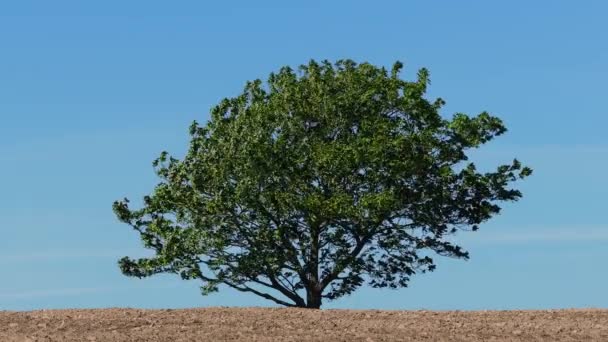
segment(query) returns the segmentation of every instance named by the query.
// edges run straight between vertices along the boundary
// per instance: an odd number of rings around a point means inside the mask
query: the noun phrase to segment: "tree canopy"
[[[363,284],[378,288],[406,287],[413,274],[435,270],[434,255],[465,259],[470,256],[448,238],[460,230],[477,230],[481,224],[500,212],[500,202],[517,201],[522,195],[511,183],[531,174],[532,170],[515,159],[491,172],[479,172],[465,152],[479,147],[507,131],[501,120],[485,112],[475,116],[458,113],[448,119],[440,116],[443,99],[428,101],[425,96],[430,77],[426,69],[420,69],[414,82],[400,79],[402,63],[396,62],[390,69],[348,60],[311,62],[296,69],[284,67],[269,76],[266,83],[259,80],[247,82],[241,95],[224,99],[214,108],[206,125],[191,124],[189,150],[181,161],[163,151],[153,164],[160,181],[139,209],[130,209],[128,199],[114,202],[113,208],[118,218],[133,227],[140,235],[144,245],[155,252],[154,257],[134,259],[126,257],[118,261],[124,275],[142,277],[165,272],[178,274],[184,279],[199,279],[203,295],[217,291],[221,285],[257,295],[285,306],[319,308],[323,301],[333,300],[352,293]]]

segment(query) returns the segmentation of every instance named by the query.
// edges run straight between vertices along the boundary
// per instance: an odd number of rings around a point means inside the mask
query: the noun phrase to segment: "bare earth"
[[[172,310],[102,309],[88,310],[46,310],[26,312],[12,312],[0,311],[0,342],[22,341],[248,341],[608,341],[608,310],[489,311],[464,312],[349,310],[319,310],[259,308],[206,308],[202,309]]]

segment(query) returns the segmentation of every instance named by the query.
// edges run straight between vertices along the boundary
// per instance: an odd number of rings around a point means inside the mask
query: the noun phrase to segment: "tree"
[[[248,82],[240,96],[223,99],[212,111],[208,124],[203,126],[194,122],[190,128],[191,142],[186,156],[181,161],[163,152],[153,164],[161,181],[137,210],[129,209],[129,199],[115,202],[113,208],[118,218],[133,227],[140,235],[145,247],[155,250],[155,257],[136,259],[125,257],[118,262],[124,275],[142,277],[165,272],[180,274],[183,279],[200,279],[202,294],[217,291],[220,285],[257,295],[285,306],[319,308],[324,300],[332,300],[350,294],[365,283],[376,288],[405,288],[412,274],[434,270],[434,255],[467,259],[469,254],[447,238],[460,230],[477,230],[479,225],[500,212],[499,202],[515,201],[523,195],[509,186],[512,182],[530,175],[532,170],[516,160],[487,173],[478,172],[465,153],[504,133],[506,129],[501,120],[484,112],[474,117],[459,113],[447,120],[438,113],[444,102],[441,98],[431,102],[424,98],[429,80],[428,70],[421,69],[415,82],[407,82],[398,77],[403,65],[397,61],[390,71],[366,63],[358,64],[350,60],[316,62],[312,60],[295,71],[287,66],[270,75],[266,84],[259,80]]]

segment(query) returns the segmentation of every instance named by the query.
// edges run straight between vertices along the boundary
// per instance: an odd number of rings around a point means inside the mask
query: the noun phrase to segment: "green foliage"
[[[203,294],[217,291],[219,284],[255,294],[283,305],[319,308],[323,299],[332,300],[351,293],[365,283],[378,288],[405,287],[413,274],[434,270],[433,254],[457,258],[468,258],[468,253],[446,238],[461,229],[475,230],[484,222],[500,212],[499,202],[519,200],[521,192],[508,187],[513,181],[531,175],[531,170],[516,160],[489,173],[481,173],[467,160],[466,151],[480,146],[507,131],[501,120],[486,113],[473,117],[458,113],[449,121],[438,114],[444,100],[427,101],[424,96],[429,80],[428,70],[419,70],[417,81],[409,82],[398,78],[403,64],[396,62],[390,72],[366,63],[342,60],[335,63],[312,61],[295,71],[287,66],[270,75],[266,84],[259,80],[247,83],[241,96],[223,99],[212,111],[212,118],[205,127],[194,122],[190,128],[191,141],[189,151],[183,160],[178,160],[163,152],[153,164],[161,180],[140,210],[131,210],[127,199],[115,202],[113,207],[118,218],[138,231],[145,246],[156,251],[155,257],[135,260],[125,257],[119,263],[123,274],[140,277],[166,272],[179,274],[183,279],[201,280]]]

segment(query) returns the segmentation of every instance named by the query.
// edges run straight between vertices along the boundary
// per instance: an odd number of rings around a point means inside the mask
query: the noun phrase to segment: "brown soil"
[[[174,342],[183,341],[608,341],[608,310],[493,311],[463,312],[348,310],[322,310],[255,308],[208,308],[204,309],[170,310],[103,309],[89,310],[46,310],[26,312],[0,312],[0,341],[170,341]]]

